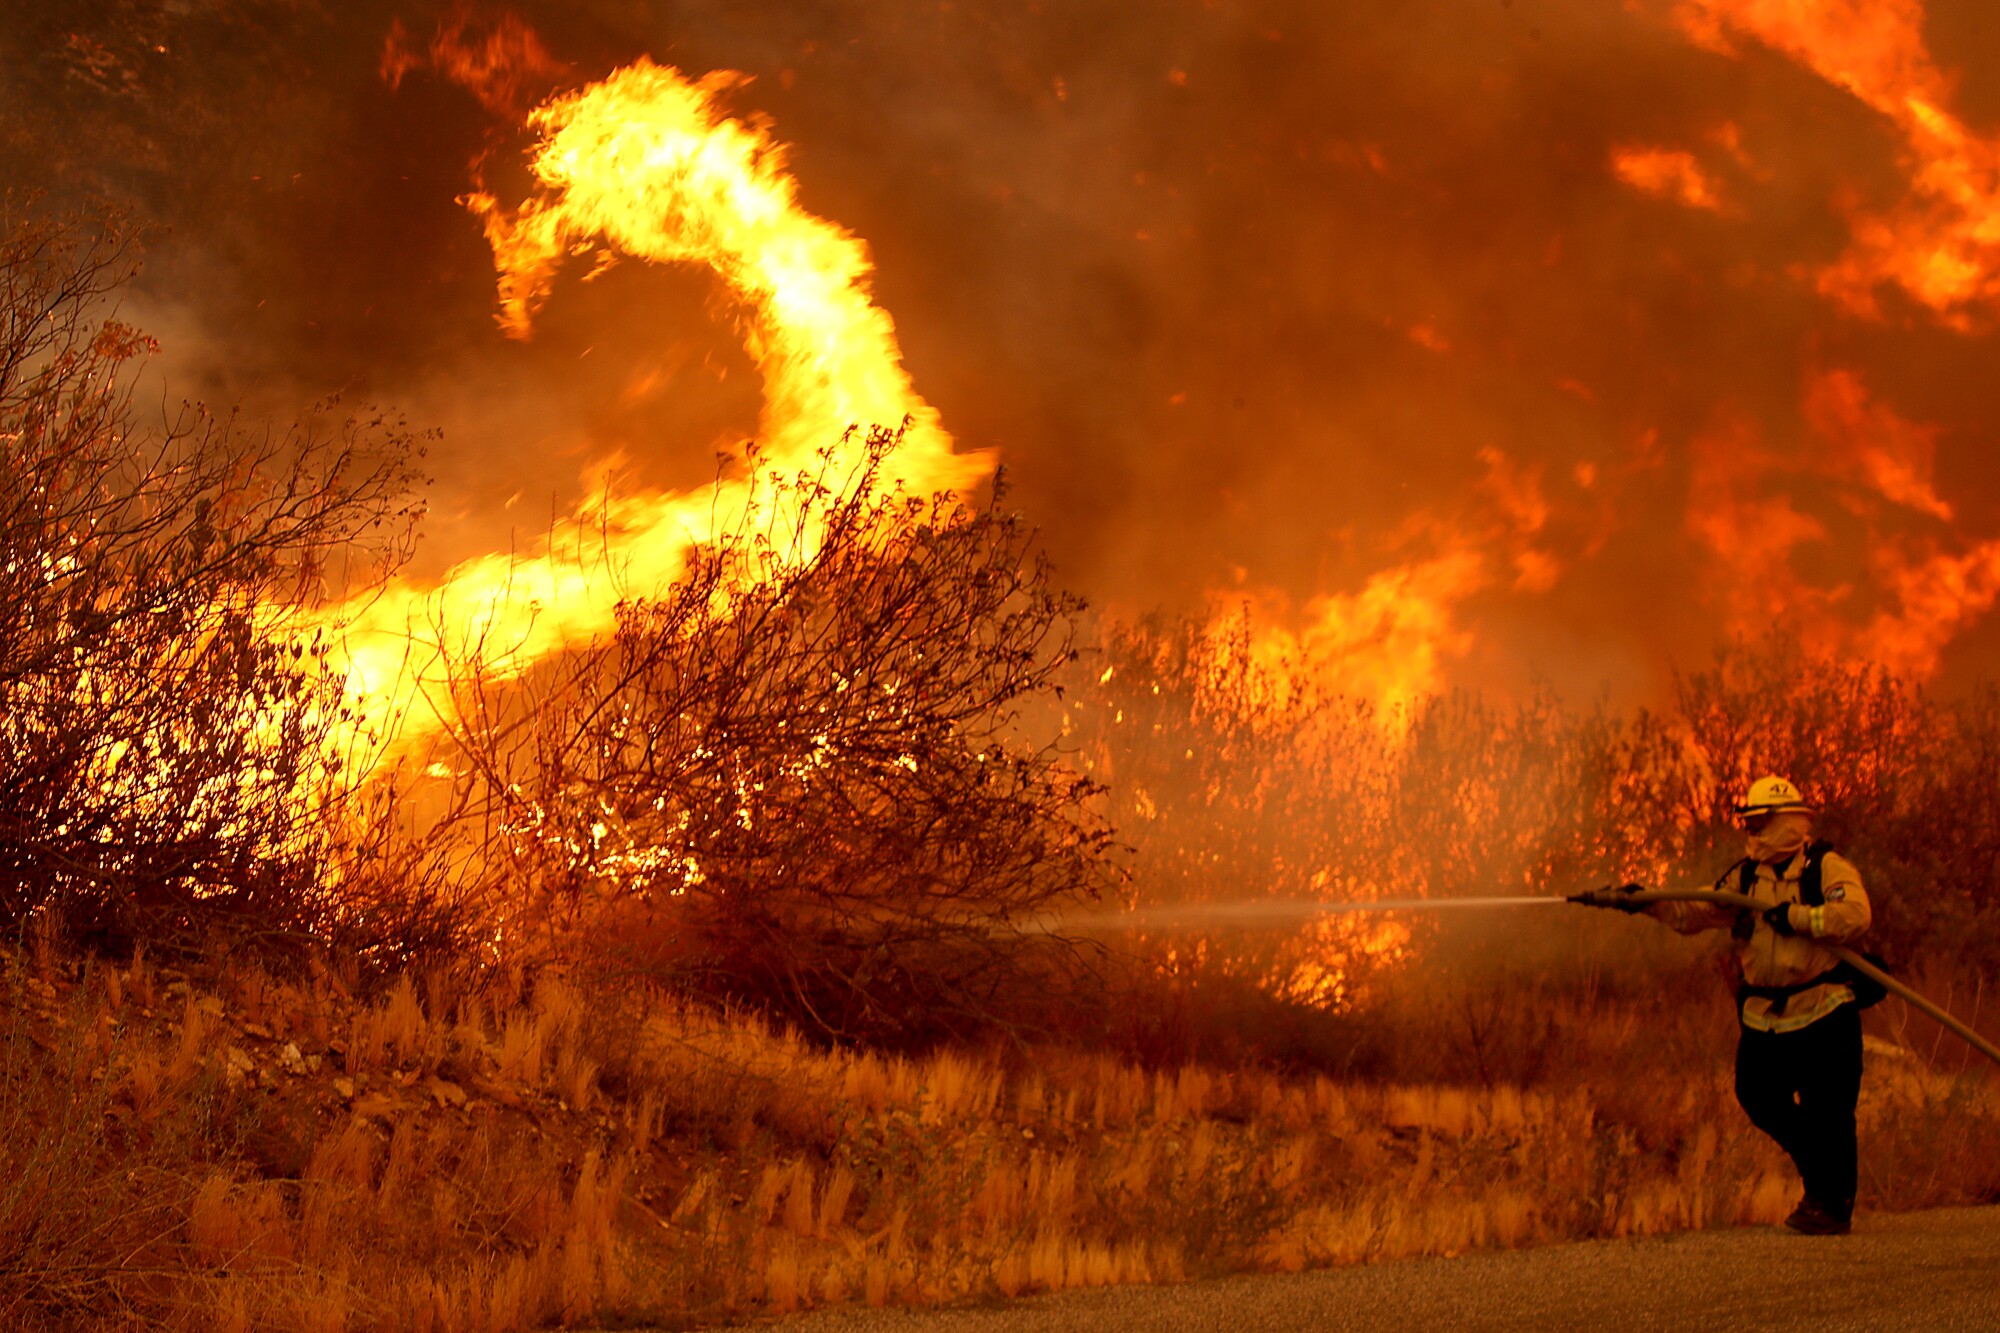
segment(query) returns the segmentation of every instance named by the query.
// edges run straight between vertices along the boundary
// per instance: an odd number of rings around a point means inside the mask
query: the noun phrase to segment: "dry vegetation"
[[[1098,904],[1562,890],[1612,879],[1707,879],[1732,857],[1723,800],[1751,769],[1783,769],[1828,799],[1830,828],[1868,873],[1892,962],[1971,1016],[2000,968],[1999,831],[1989,798],[2000,764],[2000,699],[1933,700],[1909,684],[1772,651],[1740,652],[1682,680],[1669,707],[1630,715],[1454,696],[1387,720],[1254,663],[1240,627],[1090,624],[1003,513],[916,502],[875,485],[882,435],[858,475],[773,478],[765,507],[697,558],[683,587],[625,605],[617,634],[520,677],[488,671],[473,650],[451,663],[462,725],[389,781],[369,785],[331,760],[339,723],[311,653],[270,630],[264,609],[323,601],[340,558],[395,556],[406,441],[368,422],[274,436],[133,422],[124,388],[139,335],[92,321],[125,263],[115,235],[15,219],[0,264],[13,357],[0,366],[8,570],[0,676],[11,741],[0,775],[8,950],[0,958],[0,1325],[33,1328],[506,1330],[627,1320],[683,1327],[832,1302],[933,1302],[1777,1219],[1793,1201],[1787,1167],[1736,1112],[1726,1078],[1732,1020],[1703,943],[1567,909],[1458,927],[1366,919],[1293,931],[1055,934],[1050,915]],[[1891,1003],[1874,1012],[1863,1112],[1863,1209],[2000,1200],[2000,1082]]]
[[[941,1302],[1123,1281],[1150,1281],[1778,1219],[1795,1191],[1775,1151],[1739,1127],[1721,1061],[1697,1049],[1723,1041],[1727,1019],[1710,1006],[1698,1041],[1647,1042],[1659,1027],[1657,997],[1516,996],[1509,1021],[1566,1042],[1558,1075],[1521,1083],[1405,1083],[1196,1065],[1150,1070],[1110,1055],[1044,1048],[1025,1060],[947,1049],[916,1058],[834,1049],[662,992],[608,999],[558,979],[401,977],[366,1001],[335,974],[284,982],[247,965],[183,972],[147,962],[85,964],[31,951],[9,958],[0,1143],[10,1159],[0,1202],[0,1292],[9,1326],[496,1330],[631,1319],[680,1326],[833,1302]],[[1880,1041],[1863,1104],[1867,1202],[1895,1208],[1990,1200],[2000,1192],[2000,1086],[1949,1058]],[[1461,1015],[1449,1004],[1408,1021],[1449,1043]]]
[[[345,415],[323,403],[286,430],[256,427],[187,403],[154,417],[135,406],[136,375],[153,346],[146,334],[108,317],[108,304],[135,269],[133,239],[114,219],[91,225],[21,213],[0,197],[0,743],[0,922],[12,930],[39,916],[60,922],[72,936],[111,947],[231,926],[249,933],[315,938],[338,928],[326,870],[338,839],[327,815],[339,798],[339,690],[324,670],[326,638],[287,639],[265,632],[269,612],[371,583],[403,553],[415,510],[408,493],[417,440],[387,422]]]

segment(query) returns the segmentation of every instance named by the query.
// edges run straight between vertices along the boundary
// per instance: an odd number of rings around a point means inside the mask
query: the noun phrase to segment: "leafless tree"
[[[15,925],[42,911],[82,935],[110,938],[193,929],[228,918],[260,930],[309,928],[331,911],[324,874],[327,804],[338,785],[326,750],[341,707],[338,681],[324,669],[325,643],[284,632],[285,613],[361,582],[399,554],[411,520],[412,438],[388,422],[345,417],[326,405],[281,432],[187,405],[150,414],[135,402],[135,382],[153,341],[115,318],[114,297],[136,268],[133,234],[117,218],[40,215],[31,202],[7,201],[0,209],[0,920]]]

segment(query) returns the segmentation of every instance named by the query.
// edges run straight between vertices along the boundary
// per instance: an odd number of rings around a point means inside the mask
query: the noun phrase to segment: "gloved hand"
[[[1604,907],[1628,913],[1638,913],[1646,910],[1646,904],[1631,902],[1629,896],[1644,891],[1644,886],[1636,883],[1627,883],[1619,886],[1606,885],[1583,896],[1583,900],[1594,906]]]
[[[1796,933],[1792,925],[1789,914],[1791,904],[1781,903],[1765,910],[1762,914],[1764,922],[1778,934],[1784,936],[1792,936]]]

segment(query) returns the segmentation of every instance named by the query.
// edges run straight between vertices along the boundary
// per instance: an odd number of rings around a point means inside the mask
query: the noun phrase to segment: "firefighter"
[[[1758,913],[1711,903],[1672,901],[1633,906],[1684,934],[1727,928],[1734,934],[1740,1036],[1735,1069],[1735,1094],[1754,1125],[1775,1140],[1793,1160],[1803,1180],[1803,1198],[1784,1224],[1806,1235],[1844,1235],[1850,1230],[1857,1180],[1856,1106],[1862,1073],[1861,1007],[1879,997],[1820,942],[1847,944],[1868,929],[1872,912],[1859,875],[1851,863],[1811,836],[1812,807],[1784,777],[1768,776],[1754,782],[1736,810],[1747,836],[1746,855],[1713,886],[1771,904]]]

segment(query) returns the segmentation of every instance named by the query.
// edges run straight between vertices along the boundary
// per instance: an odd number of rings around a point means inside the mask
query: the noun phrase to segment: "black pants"
[[[1735,1071],[1737,1099],[1756,1126],[1777,1141],[1800,1170],[1805,1192],[1837,1215],[1850,1212],[1857,1182],[1856,1108],[1862,1071],[1861,1019],[1858,1007],[1845,1003],[1830,1014],[1801,1029],[1783,1034],[1742,1030]]]

